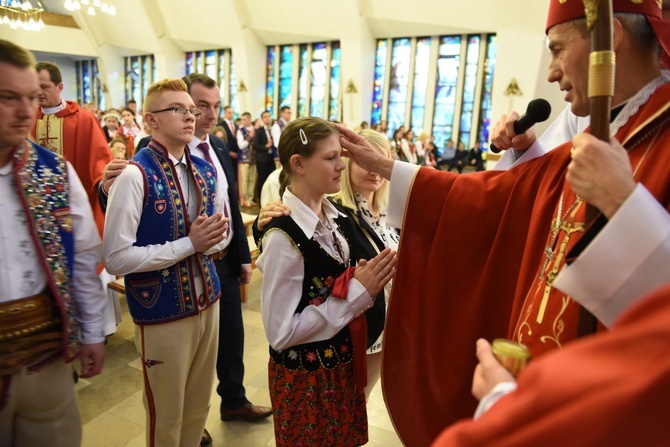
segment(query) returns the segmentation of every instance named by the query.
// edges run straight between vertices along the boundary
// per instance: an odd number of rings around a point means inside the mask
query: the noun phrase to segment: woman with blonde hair
[[[399,230],[386,225],[386,213],[389,191],[389,182],[374,173],[366,171],[347,158],[345,162],[345,169],[342,174],[341,191],[332,198],[333,203],[339,211],[345,214],[355,224],[351,230],[346,232],[350,245],[355,246],[365,259],[371,259],[386,248],[397,250],[399,239]],[[369,334],[377,334],[374,340],[368,340],[367,361],[367,385],[365,390],[367,400],[379,379],[381,371],[382,332],[385,320],[386,305],[390,291],[390,281],[375,301],[374,307],[366,312]],[[381,153],[392,159],[392,149],[386,136],[373,130],[364,130],[358,133],[371,143]]]

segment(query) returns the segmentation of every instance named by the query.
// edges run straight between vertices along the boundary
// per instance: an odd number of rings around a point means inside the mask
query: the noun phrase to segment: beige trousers
[[[60,358],[49,363],[38,371],[28,373],[27,367],[0,382],[0,388],[6,387],[6,404],[0,411],[0,447],[32,447],[36,446],[63,447],[76,447],[81,445],[82,435],[81,419],[74,389],[72,367]]]
[[[143,400],[146,413],[146,445],[150,447],[191,447],[198,446],[205,427],[214,382],[218,343],[219,317],[219,301],[197,315],[166,323],[153,325],[135,326],[135,344],[143,362],[144,384],[144,395]]]
[[[240,199],[245,198],[247,202],[251,202],[254,196],[254,186],[256,173],[256,169],[255,164],[247,163],[239,163],[238,166],[239,176],[239,191]]]

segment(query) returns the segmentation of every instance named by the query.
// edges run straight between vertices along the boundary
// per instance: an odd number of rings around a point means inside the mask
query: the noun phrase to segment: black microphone
[[[526,113],[514,122],[514,131],[517,136],[525,132],[537,123],[547,120],[551,113],[551,107],[548,101],[542,98],[533,100],[528,104]],[[499,153],[501,150],[492,143],[490,145],[490,150],[494,153]]]

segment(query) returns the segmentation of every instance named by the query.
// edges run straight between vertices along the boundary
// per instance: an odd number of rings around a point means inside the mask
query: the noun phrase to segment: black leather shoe
[[[231,410],[227,409],[221,409],[221,420],[224,421],[243,420],[253,422],[259,421],[268,417],[272,414],[272,408],[268,407],[258,406],[248,403],[238,409]]]
[[[200,445],[201,447],[211,445],[213,441],[211,436],[207,430],[205,428],[203,434],[201,438]]]

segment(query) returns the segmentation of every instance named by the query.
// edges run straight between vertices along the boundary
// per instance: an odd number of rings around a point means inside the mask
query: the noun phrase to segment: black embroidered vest
[[[309,305],[320,305],[327,299],[338,299],[331,296],[333,286],[336,278],[345,271],[346,265],[341,263],[324,250],[314,238],[308,239],[298,225],[288,215],[273,219],[266,232],[266,236],[270,231],[281,231],[286,234],[300,252],[303,258],[305,271],[303,284],[302,297],[294,313],[299,313]],[[353,346],[348,326],[346,326],[330,339],[293,346],[278,352],[270,347],[270,355],[275,362],[284,366],[288,369],[295,370],[301,368],[310,371],[315,371],[322,367],[329,369],[351,361],[353,357]],[[262,241],[259,248],[262,252]]]

